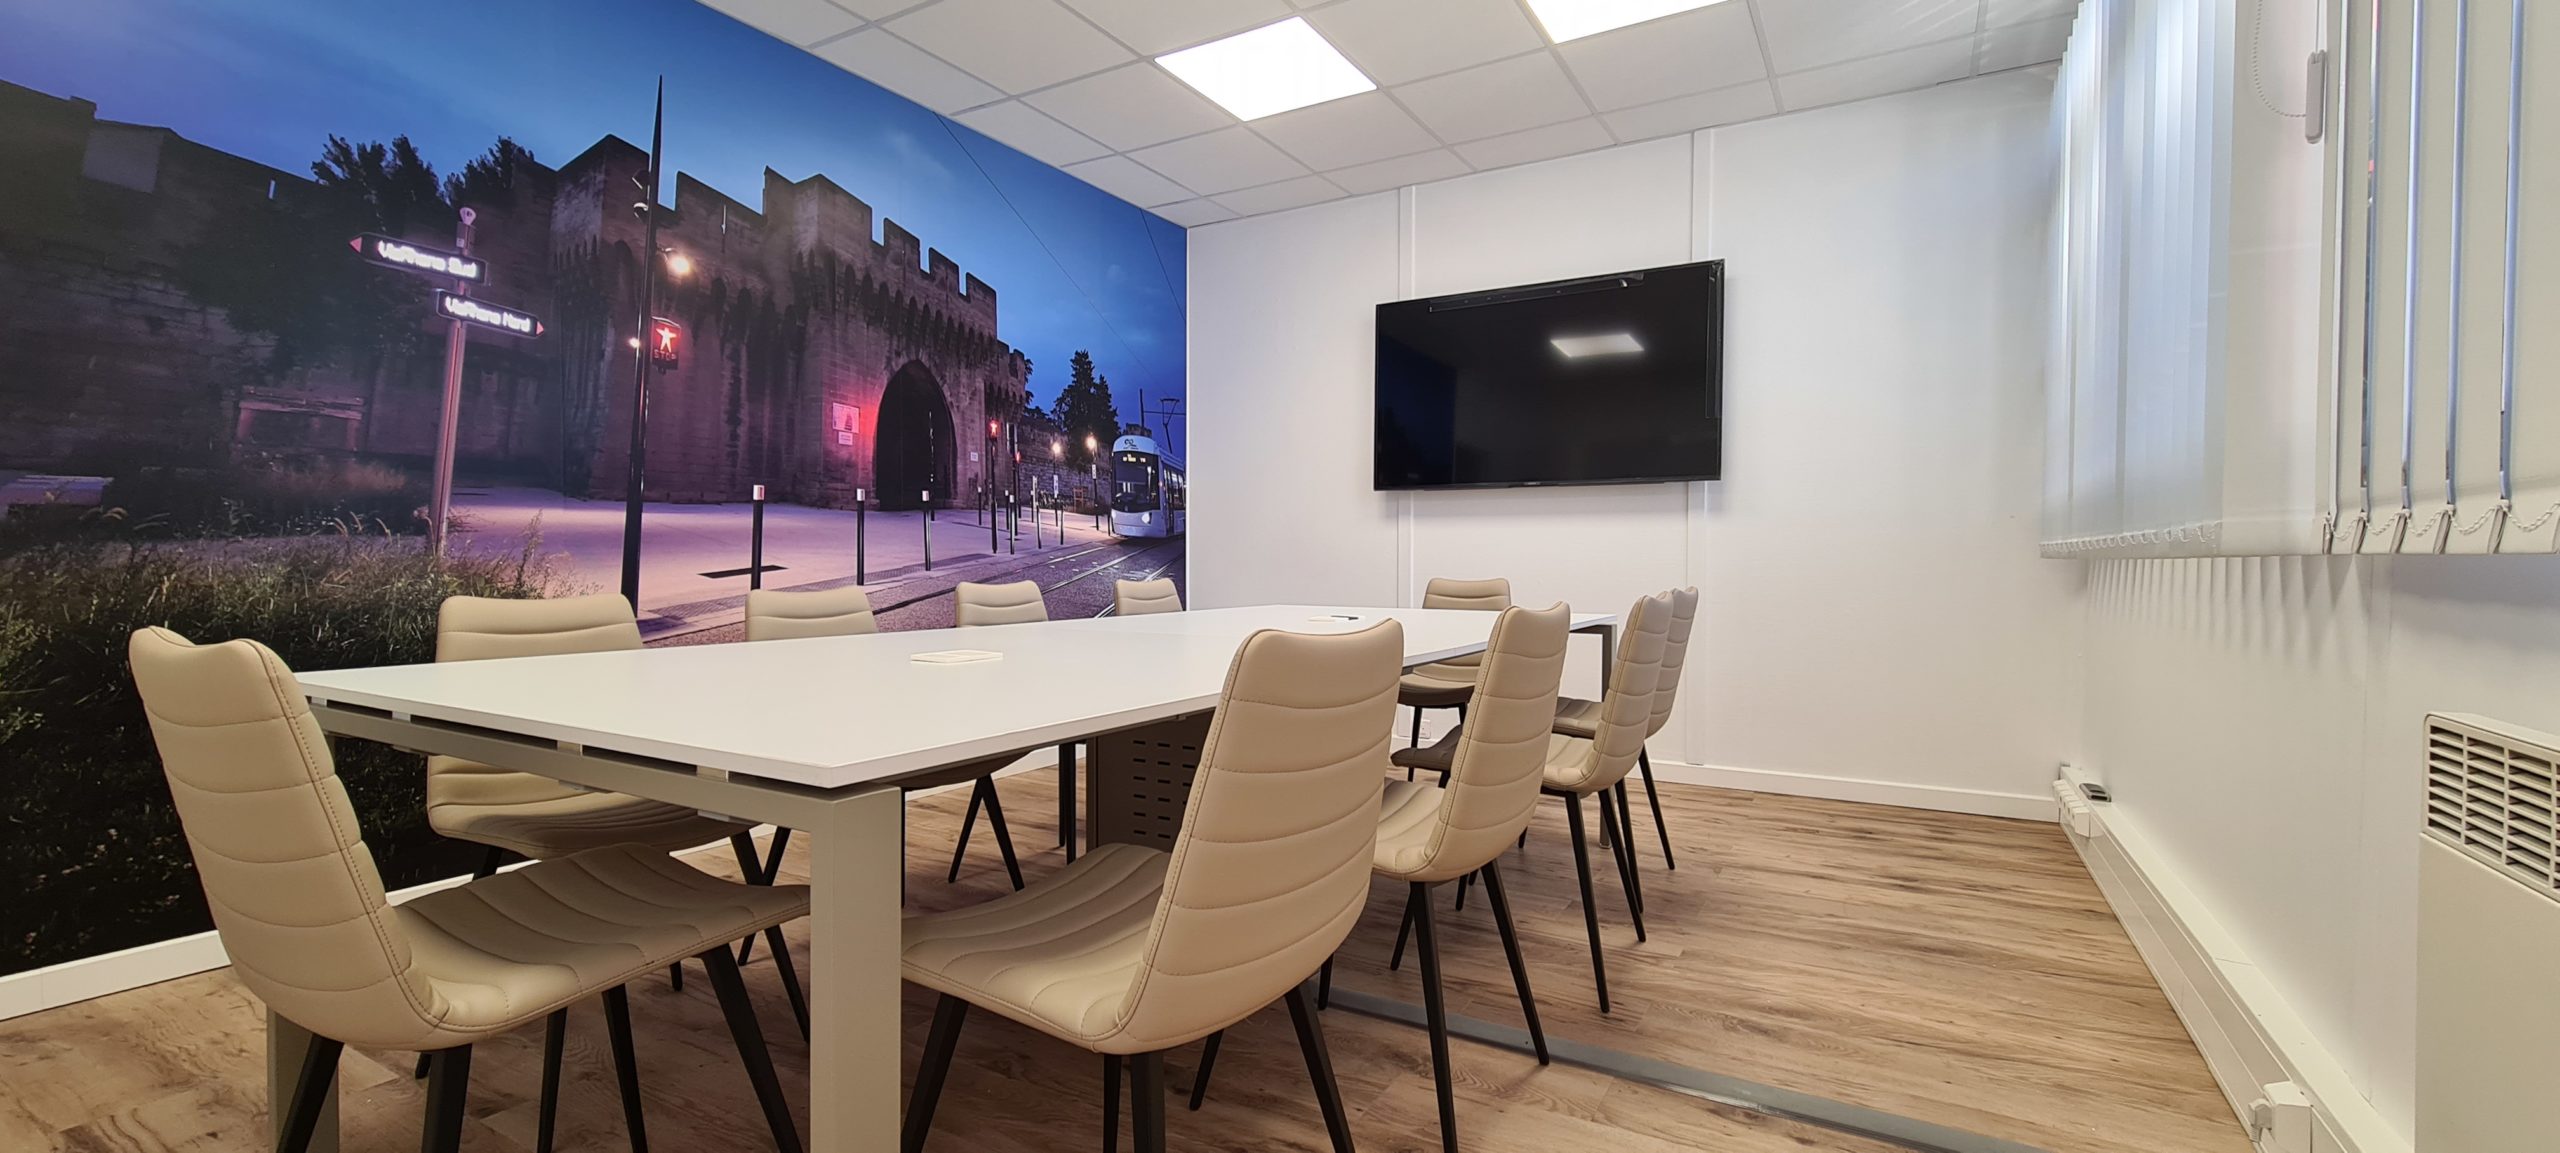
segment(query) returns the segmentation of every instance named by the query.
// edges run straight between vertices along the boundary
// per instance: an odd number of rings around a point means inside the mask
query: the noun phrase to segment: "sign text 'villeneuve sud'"
[[[392,267],[446,277],[471,283],[483,283],[486,277],[486,262],[469,256],[416,244],[380,234],[366,233],[351,239],[351,246],[367,260]]]
[[[512,335],[529,337],[538,335],[544,330],[541,322],[531,314],[438,290],[435,295],[438,314],[449,319],[489,328]]]

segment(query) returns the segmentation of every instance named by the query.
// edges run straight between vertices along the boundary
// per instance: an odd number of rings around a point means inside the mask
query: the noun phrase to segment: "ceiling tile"
[[[1236,119],[1151,62],[1139,62],[1031,95],[1025,99],[1035,107],[1114,149],[1128,150],[1235,124]]]
[[[1140,54],[1154,56],[1253,28],[1291,16],[1293,10],[1282,0],[1064,0],[1098,26]]]
[[[1604,110],[1623,108],[1731,86],[1767,75],[1748,4],[1724,3],[1561,44],[1557,50],[1595,107]]]
[[[1159,217],[1185,228],[1189,228],[1236,218],[1237,213],[1211,200],[1199,199],[1163,205],[1149,210]]]
[[[1515,0],[1347,0],[1308,15],[1309,22],[1378,84],[1393,85],[1534,50],[1545,43]]]
[[[1239,213],[1249,215],[1284,210],[1341,198],[1344,192],[1320,176],[1307,176],[1255,188],[1229,193],[1217,198],[1217,203]]]
[[[1350,193],[1359,195],[1449,178],[1471,172],[1469,166],[1455,154],[1444,149],[1369,163],[1326,173],[1327,178]]]
[[[1986,29],[2050,18],[2067,18],[2073,16],[2081,6],[2081,0],[1985,0],[1983,22]]]
[[[818,56],[936,111],[949,112],[999,99],[1003,94],[948,64],[876,27],[826,43],[813,50]]]
[[[1973,39],[1969,37],[1780,77],[1777,82],[1783,107],[1791,111],[1920,88],[1970,75],[1973,70]]]
[[[1980,71],[1987,72],[2023,67],[2060,59],[2067,45],[2073,18],[2066,16],[1988,29],[1980,37],[1977,66]]]
[[[1025,154],[1052,165],[1065,165],[1105,155],[1111,150],[1021,102],[1009,100],[955,115],[957,121]]]
[[[1064,167],[1064,171],[1126,201],[1147,208],[1193,198],[1193,194],[1176,183],[1124,156],[1115,155]]]
[[[1597,119],[1586,118],[1460,145],[1456,150],[1466,161],[1480,170],[1532,162],[1610,146],[1615,141]]]
[[[944,0],[888,22],[883,26],[945,60],[1010,93],[1019,94],[1104,69],[1132,58],[1130,53],[1055,0]]]
[[[1742,85],[1606,114],[1603,119],[1620,140],[1629,142],[1685,132],[1767,116],[1778,111],[1776,93],[1768,81],[1756,81]]]
[[[1366,93],[1256,120],[1253,127],[1264,137],[1314,169],[1329,170],[1408,154],[1435,147],[1440,142],[1383,93]]]
[[[1979,0],[1786,0],[1758,5],[1772,67],[1781,74],[1847,61],[1966,35],[1975,32]]]
[[[704,3],[768,34],[796,45],[805,46],[859,27],[863,21],[852,13],[825,0],[703,0]]]
[[[1203,195],[1214,195],[1307,174],[1306,168],[1248,129],[1240,126],[1188,138],[1131,153],[1130,157]]]
[[[1509,133],[1588,115],[1589,109],[1554,58],[1545,53],[1536,53],[1402,86],[1394,91],[1399,100],[1445,141],[1462,141]]]

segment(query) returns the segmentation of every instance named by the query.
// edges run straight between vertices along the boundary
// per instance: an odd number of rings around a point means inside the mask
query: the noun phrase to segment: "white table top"
[[[299,681],[310,699],[626,753],[818,788],[842,788],[987,756],[1023,751],[1214,707],[1236,647],[1254,631],[1351,632],[1390,618],[1403,622],[1408,665],[1480,651],[1496,616],[1479,611],[1293,606],[1255,607],[989,627],[300,673]],[[1000,651],[1002,660],[952,665],[916,664],[910,654],[951,649]],[[1616,614],[1576,614],[1575,629],[1616,624]]]

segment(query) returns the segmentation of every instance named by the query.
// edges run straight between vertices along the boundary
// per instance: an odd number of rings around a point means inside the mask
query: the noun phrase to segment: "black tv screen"
[[[1376,317],[1374,484],[1377,489],[1598,484],[1719,479],[1721,462],[1721,261],[1380,305]]]

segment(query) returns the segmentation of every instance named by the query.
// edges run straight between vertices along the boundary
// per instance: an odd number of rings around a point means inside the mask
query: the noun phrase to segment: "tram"
[[[1150,432],[1134,427],[1112,443],[1110,468],[1111,486],[1110,499],[1112,527],[1115,535],[1123,537],[1179,537],[1185,533],[1187,490],[1182,462],[1162,452]]]

